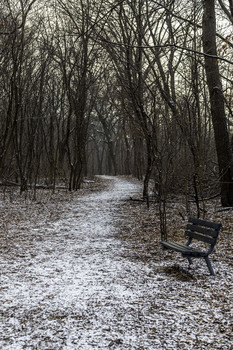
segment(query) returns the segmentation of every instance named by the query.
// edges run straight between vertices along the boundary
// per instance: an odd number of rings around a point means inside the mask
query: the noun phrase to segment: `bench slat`
[[[211,230],[207,228],[202,227],[197,225],[191,224],[187,224],[186,228],[188,229],[186,230],[189,230],[197,232],[210,236],[214,238],[217,238],[218,234],[218,231],[214,230]]]
[[[179,252],[192,251],[192,248],[184,245],[184,244],[177,242],[170,242],[162,241],[160,242],[164,247],[169,248],[175,250]]]
[[[193,238],[200,241],[211,244],[212,245],[214,245],[216,243],[216,239],[208,236],[205,236],[201,234],[191,231],[187,231],[186,229],[185,234],[186,236],[192,238]]]
[[[222,225],[221,224],[213,223],[215,222],[210,222],[203,220],[195,218],[191,218],[191,216],[188,220],[188,222],[190,222],[194,224],[199,225],[206,227],[212,228],[219,231]]]
[[[194,251],[180,253],[182,254],[182,256],[186,257],[190,256],[188,257],[197,257],[195,258],[201,257],[205,257],[209,255],[205,252],[198,251],[192,250]]]

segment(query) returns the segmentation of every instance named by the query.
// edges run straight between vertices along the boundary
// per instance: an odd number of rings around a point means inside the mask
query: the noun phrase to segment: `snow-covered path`
[[[121,201],[138,193],[140,184],[122,178],[108,177],[109,187],[104,191],[72,198],[70,201],[64,200],[64,205],[58,210],[59,214],[41,211],[41,203],[20,207],[10,206],[16,218],[0,229],[5,230],[1,238],[0,253],[1,278],[0,293],[0,350],[91,350],[99,349],[140,350],[211,349],[232,350],[233,314],[233,305],[232,301],[233,289],[228,271],[223,264],[217,276],[213,278],[208,276],[203,265],[203,278],[193,279],[185,282],[165,274],[162,267],[173,264],[171,259],[159,261],[153,258],[150,262],[130,259],[130,246],[115,237],[119,226],[118,209]],[[17,218],[24,213],[23,218],[16,226]]]
[[[1,306],[1,330],[4,335],[0,342],[0,347],[8,349],[102,349],[122,345],[124,349],[137,343],[135,338],[138,330],[134,328],[135,311],[140,303],[140,283],[144,283],[144,275],[141,282],[137,275],[137,266],[123,258],[124,248],[121,242],[114,237],[117,227],[117,219],[115,215],[116,206],[123,199],[127,198],[139,190],[139,186],[122,179],[114,178],[108,190],[81,197],[68,206],[64,207],[59,220],[45,227],[43,239],[36,234],[42,228],[35,228],[33,234],[34,238],[20,255],[6,267],[1,276],[1,298],[4,302]]]

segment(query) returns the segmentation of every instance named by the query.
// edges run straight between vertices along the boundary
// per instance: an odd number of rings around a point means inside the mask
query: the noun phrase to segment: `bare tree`
[[[203,48],[206,55],[205,58],[205,66],[209,91],[211,108],[212,119],[214,130],[220,177],[221,191],[221,200],[223,206],[233,206],[233,163],[231,147],[230,148],[229,134],[227,128],[224,99],[217,60],[216,37],[215,0],[205,0],[203,3],[204,8],[203,19]]]

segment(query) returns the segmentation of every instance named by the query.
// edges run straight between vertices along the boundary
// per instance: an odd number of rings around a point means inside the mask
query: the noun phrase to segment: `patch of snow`
[[[128,246],[116,237],[119,221],[116,210],[123,200],[139,193],[140,185],[123,178],[105,177],[109,182],[109,188],[104,191],[78,197],[62,206],[59,217],[42,218],[39,215],[35,225],[28,220],[25,227],[8,226],[8,235],[11,243],[7,250],[1,249],[0,330],[0,348],[7,350],[38,349],[53,350],[131,349],[169,349],[230,349],[233,326],[232,302],[233,288],[226,288],[224,278],[218,273],[216,278],[208,277],[204,280],[179,281],[165,275],[161,267],[169,266],[170,261],[144,263],[127,258]]]

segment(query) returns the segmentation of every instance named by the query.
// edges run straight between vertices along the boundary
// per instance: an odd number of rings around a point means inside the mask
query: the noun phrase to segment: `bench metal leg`
[[[192,257],[187,257],[189,264],[189,265],[193,264],[193,262],[191,258]]]
[[[208,267],[209,271],[211,275],[215,275],[215,274],[212,267],[209,259],[207,255],[206,257],[204,257]]]

